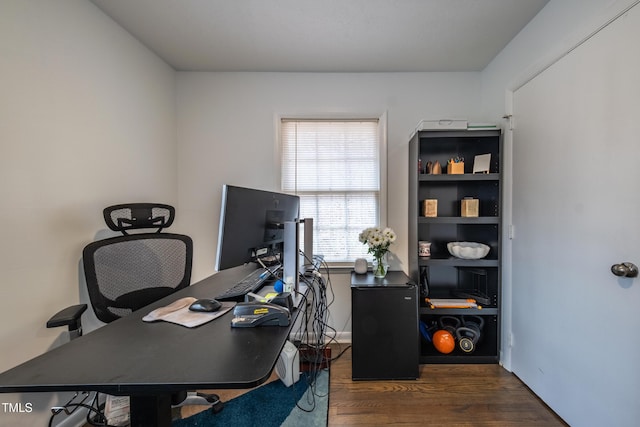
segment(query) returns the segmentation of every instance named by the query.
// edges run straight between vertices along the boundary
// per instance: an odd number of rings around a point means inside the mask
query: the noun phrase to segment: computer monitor
[[[273,261],[281,262],[285,244],[285,222],[298,222],[300,201],[298,196],[230,185],[223,185],[218,241],[216,267],[218,271],[254,262],[259,258],[266,263]],[[299,242],[291,242],[289,246],[293,245],[297,246]]]

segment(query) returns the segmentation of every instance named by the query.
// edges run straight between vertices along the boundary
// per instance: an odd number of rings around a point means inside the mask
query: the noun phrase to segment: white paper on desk
[[[191,297],[185,297],[174,302],[164,307],[154,310],[141,319],[146,322],[165,321],[191,328],[202,325],[223,315],[235,306],[235,302],[221,302],[222,306],[217,312],[195,312],[189,310],[189,306],[198,299]]]

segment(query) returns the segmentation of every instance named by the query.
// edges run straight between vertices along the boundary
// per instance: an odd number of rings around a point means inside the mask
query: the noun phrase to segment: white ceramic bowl
[[[479,259],[483,258],[489,253],[490,247],[484,244],[475,242],[451,242],[447,244],[447,248],[450,254],[458,258],[465,259]]]

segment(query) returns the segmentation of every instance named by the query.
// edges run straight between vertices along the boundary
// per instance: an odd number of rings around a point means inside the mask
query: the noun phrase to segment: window
[[[338,120],[314,120],[282,119],[280,125],[281,160],[282,176],[281,180],[282,192],[299,195],[301,203],[301,218],[314,218],[314,253],[324,255],[325,261],[334,263],[347,262],[352,263],[356,258],[366,256],[368,248],[359,242],[358,235],[364,228],[383,224],[384,220],[381,208],[384,204],[384,192],[380,183],[385,182],[384,169],[382,119],[370,119]]]

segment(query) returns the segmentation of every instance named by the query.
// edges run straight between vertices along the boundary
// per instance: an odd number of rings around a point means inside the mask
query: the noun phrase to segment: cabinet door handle
[[[628,277],[632,278],[638,276],[638,267],[634,264],[630,262],[623,262],[618,264],[614,264],[611,268],[611,272],[615,275],[621,277]]]

